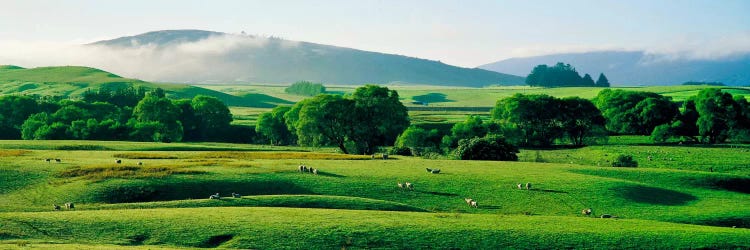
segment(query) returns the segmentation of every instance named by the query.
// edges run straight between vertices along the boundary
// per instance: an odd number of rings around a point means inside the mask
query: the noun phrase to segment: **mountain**
[[[524,76],[528,75],[535,66],[542,64],[553,65],[558,62],[567,63],[576,68],[581,75],[588,73],[595,79],[600,73],[604,73],[613,85],[675,85],[690,81],[713,82],[721,82],[728,85],[741,86],[750,85],[750,53],[744,54],[739,54],[719,59],[691,59],[666,55],[652,54],[641,51],[598,51],[600,52],[570,53],[508,59],[480,66],[479,68]]]
[[[490,85],[516,85],[523,84],[525,78],[476,68],[464,68],[448,65],[441,62],[398,55],[380,53],[327,45],[270,38],[196,30],[166,30],[145,33],[139,35],[96,42],[88,45],[97,49],[106,49],[107,53],[99,53],[122,56],[121,61],[108,61],[104,68],[123,74],[153,81],[211,83],[290,83],[301,80],[337,84],[356,84],[371,83],[384,84],[397,82],[402,83],[480,87]]]

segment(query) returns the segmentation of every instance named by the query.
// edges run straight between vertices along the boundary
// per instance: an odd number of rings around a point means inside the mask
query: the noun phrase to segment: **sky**
[[[79,44],[166,29],[197,29],[268,36],[430,59],[465,67],[473,67],[508,58],[567,52],[579,52],[614,49],[621,50],[644,50],[656,53],[681,53],[699,57],[720,57],[736,52],[750,52],[750,0],[617,0],[567,1],[541,0],[514,1],[372,0],[342,1],[336,0],[298,1],[283,0],[265,1],[241,0],[233,1],[155,0],[104,1],[94,0],[0,0],[0,57],[4,50],[18,50],[18,44],[26,45],[25,49],[54,44]]]

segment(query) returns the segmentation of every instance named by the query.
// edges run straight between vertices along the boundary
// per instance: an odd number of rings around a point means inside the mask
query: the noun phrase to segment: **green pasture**
[[[328,147],[323,149],[216,143],[161,143],[62,141],[0,141],[0,211],[0,248],[53,247],[64,248],[122,246],[263,248],[602,248],[747,248],[750,237],[749,160],[744,148],[707,148],[687,145],[651,146],[628,143],[572,149],[544,150],[521,150],[521,162],[433,160],[399,156],[386,160],[363,156],[338,154]],[[635,155],[639,168],[614,168],[604,166],[607,158],[620,153]],[[75,202],[75,210],[53,211],[52,204]],[[318,175],[298,172],[300,163],[318,169]],[[414,191],[397,188],[398,182],[413,182]],[[468,207],[463,198],[478,200],[478,208]],[[518,189],[515,184],[532,182],[532,190]],[[594,216],[581,215],[580,210],[591,207],[594,211]],[[441,168],[441,174],[429,174],[424,168]],[[223,197],[219,200],[206,199],[217,191]],[[615,215],[616,219],[594,218],[603,214]],[[229,198],[231,192],[242,193],[242,198]]]

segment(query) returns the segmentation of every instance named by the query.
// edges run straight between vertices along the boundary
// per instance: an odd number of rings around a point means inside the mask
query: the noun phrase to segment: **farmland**
[[[1,199],[5,201],[0,206],[0,238],[5,247],[56,247],[63,248],[129,246],[258,248],[379,248],[384,247],[485,248],[508,247],[525,248],[700,247],[719,248],[748,247],[750,214],[747,185],[749,180],[746,148],[708,148],[676,145],[667,147],[638,145],[639,138],[612,138],[612,144],[578,149],[540,150],[542,162],[534,162],[537,150],[521,150],[521,162],[432,160],[401,156],[387,160],[339,154],[328,148],[277,147],[218,143],[157,143],[66,141],[4,141],[0,143]],[[613,153],[632,153],[642,165],[636,169],[621,169],[601,166]],[[590,218],[580,214],[580,209],[592,207],[595,215],[614,214],[618,219]],[[51,205],[75,201],[75,210],[54,211]],[[319,174],[300,173],[297,167],[300,163],[319,169]],[[397,189],[396,182],[414,182],[414,191]],[[479,201],[479,208],[469,208],[463,200],[467,196]],[[515,183],[533,182],[533,190],[517,190]],[[208,195],[218,192],[224,197],[220,200],[208,200]],[[442,169],[440,174],[426,173],[425,167]],[[641,151],[655,155],[652,161],[647,161]],[[227,197],[232,192],[243,194],[241,199]],[[60,158],[61,162],[45,162],[47,158]],[[723,154],[729,157],[709,157]]]

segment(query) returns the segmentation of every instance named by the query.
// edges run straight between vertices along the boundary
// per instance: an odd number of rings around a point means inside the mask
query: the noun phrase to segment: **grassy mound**
[[[186,208],[176,209],[115,210],[0,214],[0,220],[5,225],[2,230],[8,239],[53,239],[68,243],[87,242],[97,244],[106,243],[124,245],[163,245],[193,247],[211,247],[277,249],[348,248],[468,248],[476,249],[521,248],[679,248],[726,248],[749,247],[750,230],[686,225],[670,223],[636,220],[575,218],[548,216],[511,216],[401,212],[272,208]]]

